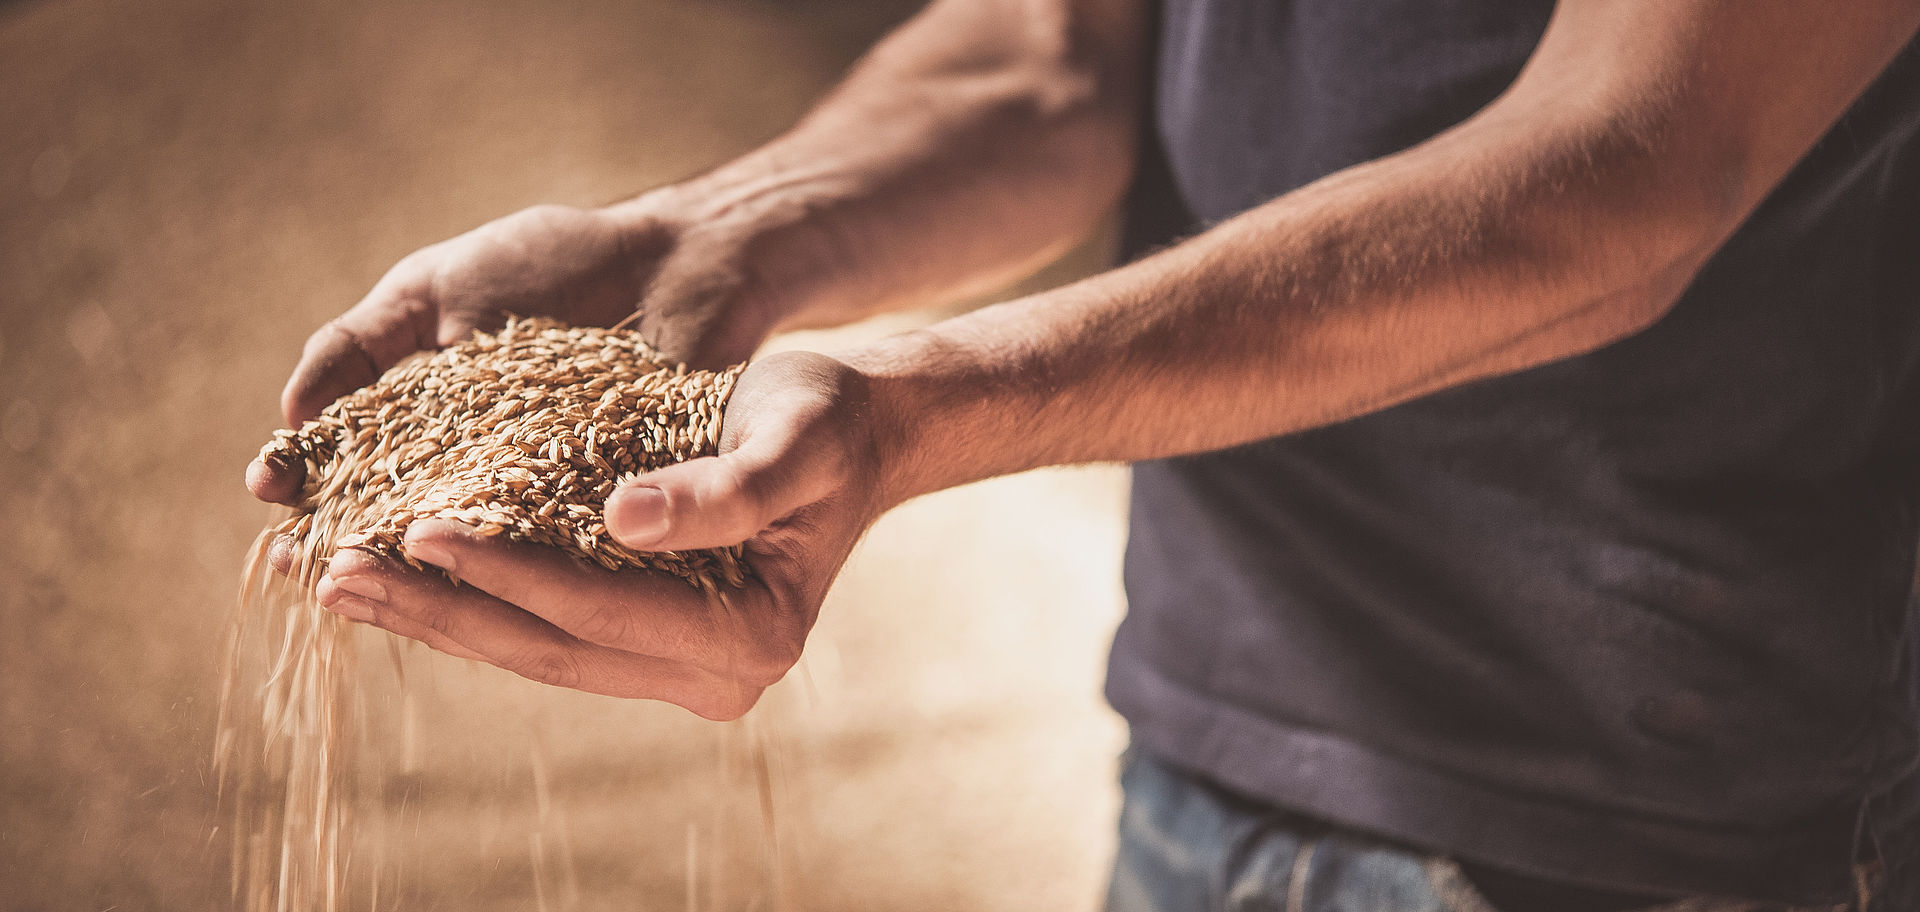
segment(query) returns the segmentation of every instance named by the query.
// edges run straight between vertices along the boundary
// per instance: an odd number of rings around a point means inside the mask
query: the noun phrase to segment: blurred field
[[[0,2],[0,579],[0,910],[225,909],[227,872],[208,769],[221,645],[244,550],[269,513],[240,489],[240,470],[274,425],[276,392],[304,337],[409,250],[533,202],[596,203],[702,169],[780,130],[910,3],[642,0],[577,4],[19,0]],[[381,909],[1087,909],[1097,904],[1110,846],[1113,759],[1123,734],[1097,696],[1106,638],[1118,614],[1123,472],[1100,469],[1036,473],[924,498],[882,521],[856,555],[826,609],[806,663],[742,725],[717,727],[675,709],[555,691],[424,651],[409,652],[404,692],[380,662],[368,662],[361,682],[381,752],[404,769],[363,800],[360,866],[377,868]],[[780,344],[823,344],[912,322],[901,319]],[[1055,280],[1098,259],[1085,250]]]

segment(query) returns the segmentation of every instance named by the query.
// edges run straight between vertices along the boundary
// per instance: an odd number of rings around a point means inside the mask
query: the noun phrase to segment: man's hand
[[[494,664],[537,681],[603,694],[665,700],[713,720],[739,717],[796,662],[825,594],[858,538],[888,503],[865,380],[846,365],[825,356],[793,353],[758,361],[740,378],[726,410],[720,453],[641,476],[610,496],[605,519],[617,541],[639,550],[687,550],[743,543],[753,575],[742,589],[724,591],[713,600],[676,578],[647,571],[610,572],[583,564],[555,549],[510,543],[453,522],[421,521],[410,526],[404,546],[413,559],[454,572],[461,584],[350,548],[337,553],[316,592],[321,603],[338,614],[416,639],[441,651]]]
[[[1119,199],[1132,174],[1147,7],[1138,0],[941,0],[880,44],[812,114],[777,140],[714,171],[600,212],[541,206],[408,256],[358,305],[314,335],[282,399],[288,421],[298,423],[413,352],[449,344],[514,312],[605,326],[639,310],[639,329],[667,354],[704,368],[742,360],[776,327],[837,324],[889,309],[936,304],[999,287],[1037,268],[1085,236]],[[676,579],[586,569],[554,551],[478,539],[457,525],[419,522],[406,544],[417,558],[457,570],[462,586],[354,551],[337,555],[317,595],[330,606],[452,653],[493,662],[538,679],[601,692],[664,698],[713,717],[739,715],[795,658],[826,589],[859,534],[883,506],[863,376],[828,358],[783,355],[752,366],[732,394],[720,455],[645,476],[610,498],[608,522],[616,537],[639,549],[683,549],[744,543],[757,578],[718,608]],[[264,500],[288,503],[302,487],[301,468],[254,463],[247,486]]]
[[[508,314],[552,317],[577,325],[612,325],[639,311],[639,329],[668,355],[699,367],[715,368],[744,360],[763,339],[775,307],[760,292],[754,274],[741,263],[744,236],[675,216],[664,192],[603,210],[539,205],[412,253],[393,267],[357,305],[313,333],[281,397],[285,417],[293,425],[312,417],[334,399],[374,381],[385,370],[412,353],[453,344],[479,329],[498,327]],[[261,499],[288,504],[301,488],[300,467],[256,462],[247,471],[248,488]]]
[[[503,313],[554,317],[574,324],[609,325],[639,311],[638,330],[667,354],[697,367],[715,368],[743,360],[779,326],[833,325],[889,309],[936,304],[1001,286],[1039,267],[1085,236],[1120,197],[1131,173],[1146,8],[1139,0],[945,0],[925,10],[874,49],[818,108],[781,138],[706,174],[600,211],[538,206],[417,252],[393,268],[359,304],[314,334],[281,399],[288,422],[299,423],[415,351],[440,347],[503,321]],[[288,503],[301,488],[300,467],[254,463],[246,473],[249,489],[263,500]]]

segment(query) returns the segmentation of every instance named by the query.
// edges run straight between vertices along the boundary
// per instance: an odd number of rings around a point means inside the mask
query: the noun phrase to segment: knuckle
[[[349,364],[366,370],[376,377],[380,374],[378,363],[365,337],[350,324],[346,315],[341,315],[330,320],[309,339],[309,354],[322,365]]]
[[[716,687],[683,705],[695,714],[712,721],[734,721],[745,715],[758,702],[763,687]]]
[[[417,605],[409,614],[409,619],[417,624],[442,636],[451,636],[456,626],[452,613],[436,600],[425,600]]]
[[[741,683],[760,688],[770,687],[780,682],[791,668],[790,664],[783,665],[778,663],[763,663],[740,675],[739,679]]]
[[[514,670],[526,677],[539,683],[566,688],[578,688],[584,677],[577,658],[573,654],[562,651],[548,651],[526,657],[523,661],[515,663]]]
[[[393,279],[409,279],[432,271],[439,254],[439,245],[433,245],[415,250],[403,257],[387,272],[386,276]]]
[[[623,604],[601,603],[590,607],[581,613],[569,632],[582,640],[606,646],[619,647],[628,642],[635,632],[635,621],[631,612]]]
[[[559,204],[546,203],[529,206],[493,223],[491,227],[510,233],[516,230],[536,229],[562,223],[575,218],[583,211],[575,207]]]
[[[308,361],[329,357],[338,348],[348,345],[349,332],[341,324],[342,317],[336,316],[321,325],[310,334],[304,345],[303,354]]]
[[[283,576],[289,575],[293,570],[296,556],[299,552],[299,542],[292,534],[284,534],[275,538],[269,548],[267,558],[270,567],[277,573]]]
[[[730,466],[718,483],[717,498],[725,507],[723,514],[732,521],[736,529],[751,534],[763,528],[776,518],[768,516],[772,496],[771,485],[767,473],[746,470],[736,466]]]
[[[419,630],[411,628],[403,621],[397,621],[395,613],[384,607],[373,605],[369,607],[368,620],[351,622],[356,623],[363,623],[374,628],[412,639],[420,639]]]
[[[800,647],[784,636],[768,633],[757,637],[750,652],[749,659],[737,672],[737,676],[743,683],[762,688],[778,683],[797,663],[800,657]]]

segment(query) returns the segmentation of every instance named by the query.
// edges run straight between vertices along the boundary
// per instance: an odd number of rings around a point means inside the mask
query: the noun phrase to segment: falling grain
[[[216,750],[224,798],[233,812],[234,894],[245,910],[338,911],[345,872],[354,868],[340,844],[347,817],[351,752],[345,715],[355,659],[350,624],[318,607],[312,593],[336,550],[352,546],[409,562],[400,546],[409,524],[422,519],[456,520],[510,540],[555,547],[599,568],[667,573],[715,598],[750,574],[738,549],[653,553],[630,550],[612,539],[600,518],[605,500],[617,484],[650,470],[712,453],[723,406],[743,365],[717,372],[691,370],[667,359],[629,330],[567,327],[551,321],[511,319],[503,329],[396,366],[368,387],[343,397],[299,429],[279,431],[261,455],[281,467],[303,467],[305,478],[294,512],[259,536],[243,584]],[[280,538],[291,544],[291,565],[285,577],[267,570],[267,553]]]

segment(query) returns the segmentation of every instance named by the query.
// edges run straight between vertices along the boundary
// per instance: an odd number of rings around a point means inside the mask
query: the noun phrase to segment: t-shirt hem
[[[1790,904],[1832,903],[1847,899],[1851,891],[1849,851],[1856,813],[1840,812],[1771,832],[1652,818],[1631,811],[1595,810],[1506,791],[1359,744],[1333,733],[1288,725],[1194,690],[1136,662],[1109,675],[1107,699],[1130,723],[1135,748],[1248,797],[1425,850],[1530,876],[1586,887],[1684,895],[1711,895]]]

